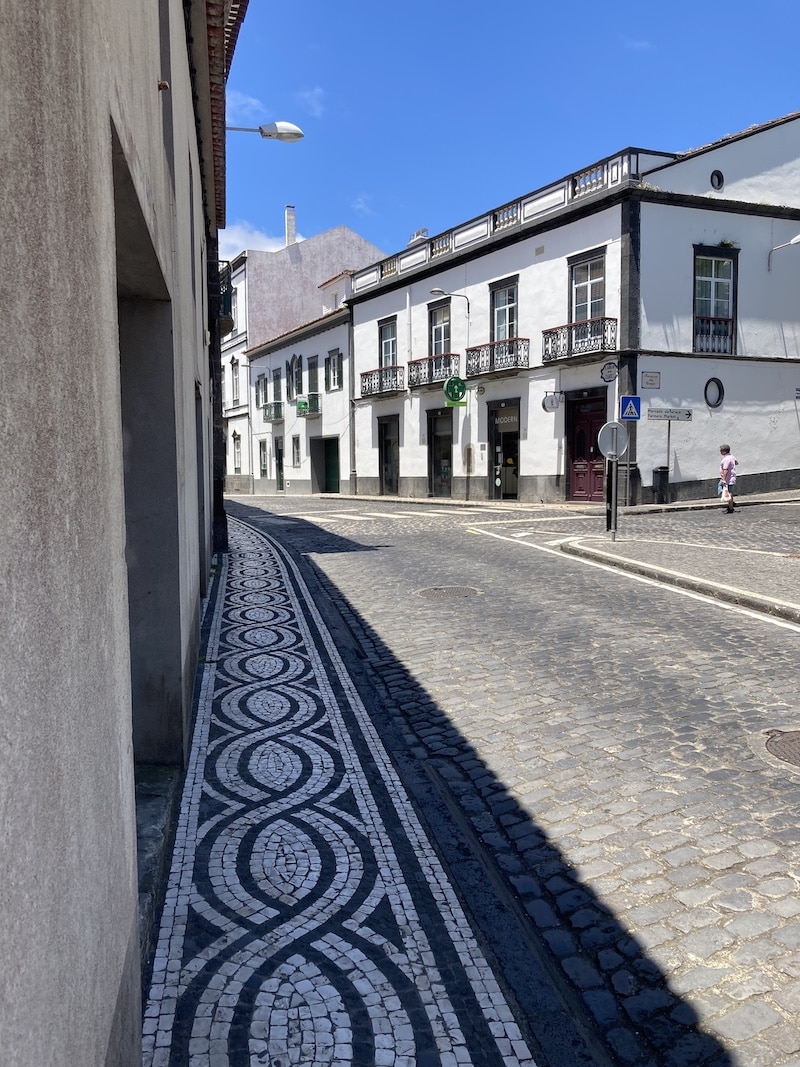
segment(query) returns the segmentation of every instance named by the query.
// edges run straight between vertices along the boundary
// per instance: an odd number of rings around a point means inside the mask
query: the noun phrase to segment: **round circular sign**
[[[603,425],[598,434],[597,444],[600,451],[605,458],[615,460],[624,455],[628,446],[628,435],[626,427],[620,422],[613,421]]]
[[[542,407],[545,412],[554,412],[559,409],[560,401],[558,395],[554,393],[552,394],[547,394],[542,401]]]
[[[445,395],[447,399],[454,402],[458,402],[462,400],[466,393],[466,384],[464,380],[457,376],[451,376],[444,382],[443,389]]]
[[[609,361],[602,366],[600,373],[602,380],[609,383],[615,380],[618,375],[618,364],[613,361]]]

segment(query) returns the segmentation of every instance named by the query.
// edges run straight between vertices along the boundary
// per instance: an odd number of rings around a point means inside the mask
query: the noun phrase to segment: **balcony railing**
[[[483,374],[509,373],[529,367],[529,338],[513,338],[489,343],[466,349],[466,373],[468,377]]]
[[[283,405],[283,401],[277,401],[264,404],[263,411],[264,421],[269,422],[279,422],[284,420]]]
[[[404,389],[404,368],[397,366],[388,366],[361,374],[361,396],[394,394]]]
[[[603,317],[567,324],[556,328],[543,331],[543,362],[547,362],[587,354],[617,350],[617,320]]]
[[[718,354],[733,354],[734,321],[732,318],[695,316],[695,330],[694,351],[699,353]]]
[[[298,417],[307,418],[317,417],[321,415],[322,399],[320,393],[315,392],[299,395],[296,400],[296,413]]]
[[[444,382],[447,378],[459,374],[460,358],[459,354],[446,353],[422,359],[408,361],[408,384],[410,388],[419,387]]]

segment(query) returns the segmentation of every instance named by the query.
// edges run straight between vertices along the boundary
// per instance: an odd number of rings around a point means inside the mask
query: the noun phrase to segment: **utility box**
[[[652,474],[652,483],[654,499],[654,503],[665,504],[669,502],[669,466],[660,466],[653,469]]]

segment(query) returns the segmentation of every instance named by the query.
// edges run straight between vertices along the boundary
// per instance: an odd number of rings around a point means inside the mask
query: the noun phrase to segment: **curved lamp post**
[[[797,234],[789,241],[774,247],[770,251],[768,255],[768,271],[771,271],[771,260],[773,252],[780,249],[800,244],[800,234]]]

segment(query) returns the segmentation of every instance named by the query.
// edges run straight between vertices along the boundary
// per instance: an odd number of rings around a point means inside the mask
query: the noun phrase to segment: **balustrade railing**
[[[263,411],[264,421],[269,422],[276,422],[283,421],[284,417],[282,401],[275,401],[264,404]]]
[[[313,392],[298,396],[296,402],[296,413],[298,417],[307,418],[315,417],[321,415],[322,398],[320,392]]]
[[[361,395],[365,396],[395,393],[404,389],[404,368],[397,366],[390,366],[361,373]]]
[[[460,355],[448,353],[417,360],[411,360],[408,364],[408,384],[410,388],[443,382],[448,378],[459,373]]]
[[[733,354],[734,319],[730,318],[701,316],[695,316],[695,331],[694,352],[709,354]]]
[[[543,363],[594,352],[616,351],[617,346],[617,319],[601,317],[568,324],[543,331]]]
[[[511,372],[529,367],[529,338],[513,338],[505,340],[486,343],[466,350],[466,372],[468,377],[476,375],[503,372]]]

